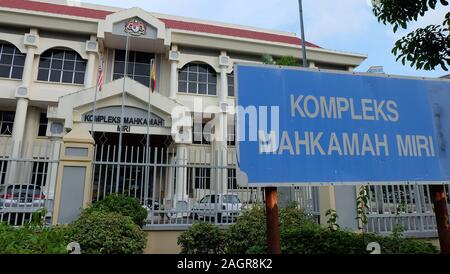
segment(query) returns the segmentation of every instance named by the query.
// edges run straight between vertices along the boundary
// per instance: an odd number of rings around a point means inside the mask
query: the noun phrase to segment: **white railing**
[[[39,212],[46,212],[45,217],[50,224],[52,218],[54,195],[58,165],[59,151],[59,146],[54,142],[47,142],[28,144],[18,144],[15,147],[13,142],[9,141],[0,142],[0,222],[4,222],[14,226],[21,226],[31,221],[34,213]]]
[[[261,188],[240,187],[237,183],[234,150],[230,149],[221,151],[200,147],[189,147],[183,150],[173,148],[152,148],[147,151],[145,147],[124,146],[122,152],[122,160],[118,159],[117,146],[105,145],[97,145],[95,151],[93,173],[93,201],[100,200],[112,193],[118,193],[137,198],[148,211],[147,226],[152,227],[177,226],[187,226],[199,219],[222,224],[232,224],[244,210],[264,202],[264,194]],[[292,189],[291,202],[294,202],[308,214],[315,217],[319,215],[316,187],[297,187]]]
[[[417,237],[433,237],[437,236],[435,217],[433,210],[432,199],[431,199],[429,186],[425,186],[413,184],[408,185],[368,186],[369,208],[367,212],[368,220],[368,231],[383,234],[391,234],[395,227],[401,228],[406,236]],[[448,185],[446,188],[448,194]]]

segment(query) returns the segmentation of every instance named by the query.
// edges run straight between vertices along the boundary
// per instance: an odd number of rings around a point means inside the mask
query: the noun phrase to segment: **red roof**
[[[236,37],[246,38],[266,41],[300,45],[302,40],[296,37],[269,33],[248,30],[229,27],[225,27],[213,25],[176,20],[160,18],[159,19],[164,22],[167,28],[214,34]],[[0,0],[0,7],[28,10],[66,15],[96,19],[103,19],[114,12],[88,8],[47,3],[27,0]],[[306,41],[306,46],[320,48],[317,45],[307,42]]]

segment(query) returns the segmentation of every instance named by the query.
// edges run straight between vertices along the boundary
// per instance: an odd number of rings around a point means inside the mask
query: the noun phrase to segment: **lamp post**
[[[302,46],[303,61],[303,65],[305,68],[308,67],[307,57],[306,53],[306,49],[305,34],[304,30],[303,13],[302,0],[298,0],[299,4],[299,11],[300,23]]]

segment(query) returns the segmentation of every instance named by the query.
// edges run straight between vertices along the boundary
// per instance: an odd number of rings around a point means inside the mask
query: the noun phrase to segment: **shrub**
[[[227,252],[233,254],[246,254],[263,253],[268,249],[265,247],[266,237],[266,221],[264,208],[260,205],[258,205],[249,210],[244,212],[237,220],[235,224],[228,229],[227,237],[229,240],[227,244]]]
[[[243,213],[243,215],[239,217],[236,223],[229,228],[228,233],[228,239],[227,243],[228,251],[233,254],[259,254],[267,252],[266,235],[266,217],[264,208],[261,204],[254,207],[250,210]],[[279,218],[281,229],[282,230],[286,228],[300,226],[306,223],[312,223],[312,219],[306,216],[303,209],[298,208],[296,204],[294,204],[288,207],[280,209]]]
[[[146,246],[146,233],[142,231],[140,227],[134,223],[131,217],[125,216],[118,213],[92,210],[84,210],[79,219],[70,224],[67,229],[66,237],[69,243],[73,241],[79,243],[83,254],[140,254]]]
[[[195,224],[188,230],[181,234],[178,239],[178,243],[182,248],[182,254],[225,254],[226,232],[220,229],[215,225],[207,223],[201,222]]]
[[[0,224],[0,254],[68,254],[66,249],[67,243],[64,237],[64,229],[60,227],[53,227],[51,228],[40,226],[30,224],[19,228],[13,228],[5,224]]]
[[[117,194],[108,195],[105,199],[95,202],[86,210],[90,212],[100,210],[108,212],[114,212],[122,214],[122,215],[131,217],[135,223],[141,226],[143,225],[148,213],[146,209],[142,207],[138,199],[122,195]]]
[[[282,252],[286,254],[368,254],[366,248],[369,242],[376,242],[380,244],[382,254],[433,254],[439,252],[432,244],[412,239],[399,238],[393,237],[385,237],[373,234],[365,234],[365,235],[343,230],[331,230],[312,223],[306,223],[299,227],[292,227],[282,231]]]
[[[281,234],[282,242],[282,253],[285,254],[362,254],[366,253],[364,244],[360,237],[356,234],[351,232],[339,230],[334,231],[327,228],[323,228],[316,224],[308,223],[298,227],[290,227],[283,230]]]
[[[378,242],[381,246],[381,250],[382,254],[436,254],[440,252],[435,246],[428,242],[421,240],[407,238],[395,237],[392,236],[388,237],[384,237],[377,235],[372,234],[364,237],[368,238],[366,243],[371,242]]]

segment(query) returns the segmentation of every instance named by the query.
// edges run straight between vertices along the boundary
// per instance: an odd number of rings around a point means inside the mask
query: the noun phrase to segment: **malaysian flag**
[[[97,86],[100,93],[102,91],[104,82],[104,70],[103,66],[104,64],[104,60],[103,56],[101,56],[99,61],[98,72]]]
[[[151,63],[151,72],[150,83],[150,87],[152,92],[155,92],[156,88],[157,81],[156,76],[157,69],[156,67],[156,63],[154,59],[153,59]]]

